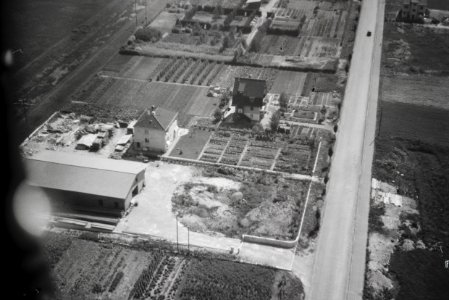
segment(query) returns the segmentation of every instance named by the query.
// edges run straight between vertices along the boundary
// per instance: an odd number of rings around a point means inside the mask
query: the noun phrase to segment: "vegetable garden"
[[[279,271],[259,266],[221,260],[217,260],[201,255],[197,257],[175,255],[167,251],[152,247],[142,247],[137,244],[124,245],[111,240],[99,242],[99,234],[88,232],[83,233],[76,232],[47,232],[42,241],[46,258],[52,262],[50,266],[53,280],[56,287],[55,298],[62,299],[166,299],[219,299],[271,299],[271,294],[278,291],[272,288],[279,277],[289,275],[284,271]],[[288,282],[292,287],[287,292],[300,298],[303,292],[301,282],[293,276],[287,276]]]
[[[291,127],[290,133],[285,134],[279,133],[274,135],[260,134],[255,134],[248,130],[226,129],[220,128],[213,132],[197,159],[200,161],[225,164],[232,166],[240,166],[291,173],[311,174],[313,164],[316,157],[317,142],[316,135],[319,129],[310,128],[305,126],[298,126],[296,125]],[[183,157],[178,154],[180,151],[188,153],[195,152],[195,157],[198,156],[198,149],[197,144],[189,146],[189,143],[179,141],[171,155],[174,157]]]

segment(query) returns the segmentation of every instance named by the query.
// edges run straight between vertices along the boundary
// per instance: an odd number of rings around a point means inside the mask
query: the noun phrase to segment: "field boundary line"
[[[203,147],[199,155],[195,161],[200,162],[200,159],[203,155],[208,146],[213,135],[213,132],[209,137],[207,141]]]
[[[320,142],[318,147],[317,154],[314,165],[312,172],[312,174],[314,174],[316,170],[317,165],[319,156],[320,155],[320,151],[322,143],[321,139],[320,137]]]
[[[282,149],[283,148],[278,148],[278,149],[273,162],[270,168],[271,171],[273,171],[276,164],[277,160],[281,153]]]
[[[230,143],[231,139],[230,138],[227,142],[227,143],[222,151],[222,152],[218,160],[217,159],[217,163],[221,163],[220,162],[223,157],[226,150]]]
[[[299,180],[308,180],[319,184],[323,184],[323,179],[317,176],[314,176],[296,173],[292,173],[292,174],[284,172],[276,171],[271,171],[267,169],[263,169],[252,167],[241,166],[231,165],[220,163],[216,163],[204,161],[190,159],[177,157],[167,156],[162,156],[161,161],[169,163],[189,163],[193,164],[206,165],[220,167],[234,168],[235,169],[250,170],[272,174],[276,174],[281,175],[288,179]]]
[[[238,167],[242,167],[240,165],[243,159],[246,154],[247,150],[248,150],[249,146],[248,144],[251,142],[247,141],[243,150],[240,156],[239,160],[237,164]]]

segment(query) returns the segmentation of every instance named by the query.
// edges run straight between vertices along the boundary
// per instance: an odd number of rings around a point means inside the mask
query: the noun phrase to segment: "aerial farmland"
[[[38,128],[20,145],[21,154],[29,158],[41,151],[56,151],[142,163],[146,165],[142,191],[132,194],[130,203],[112,223],[104,224],[103,200],[87,217],[80,212],[56,214],[52,217],[44,244],[60,297],[152,299],[303,299],[310,277],[316,239],[319,227],[349,68],[360,3],[352,1],[310,0],[233,1],[215,0],[196,0],[188,2],[175,0],[127,1],[126,9],[115,14],[126,26],[108,45],[97,45],[105,56],[91,57],[80,66],[63,73],[48,93],[35,97],[36,91],[28,85],[23,86],[24,101],[34,102],[27,116]],[[150,148],[155,137],[142,136],[143,145],[137,140],[139,132],[147,134],[153,130],[161,131],[163,147],[156,152]],[[240,108],[236,103],[237,95],[248,91],[258,96],[249,96],[251,103]],[[82,142],[91,136],[96,148]],[[300,270],[291,270],[296,263],[305,267]],[[264,88],[248,88],[251,82]]]

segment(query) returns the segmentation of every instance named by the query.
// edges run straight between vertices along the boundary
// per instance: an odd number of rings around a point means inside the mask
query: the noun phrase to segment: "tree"
[[[270,122],[270,127],[273,132],[276,132],[279,126],[280,118],[280,112],[278,109],[272,116]]]
[[[252,129],[253,134],[258,134],[263,133],[264,129],[262,125],[259,123],[258,123],[254,125]]]
[[[218,107],[214,112],[213,117],[214,115],[215,122],[217,122],[221,121],[223,115],[221,110]]]
[[[284,112],[287,111],[288,105],[288,101],[289,99],[286,93],[284,92],[282,92],[279,99],[279,102],[281,110],[282,111]]]

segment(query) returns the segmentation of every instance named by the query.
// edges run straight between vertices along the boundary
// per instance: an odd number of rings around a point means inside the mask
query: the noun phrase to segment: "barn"
[[[48,195],[55,211],[71,211],[96,213],[113,216],[120,216],[130,205],[132,197],[138,194],[145,185],[144,180],[146,165],[141,163],[111,159],[85,154],[51,151],[43,151],[24,159],[27,173],[27,183],[32,186],[41,187]]]

